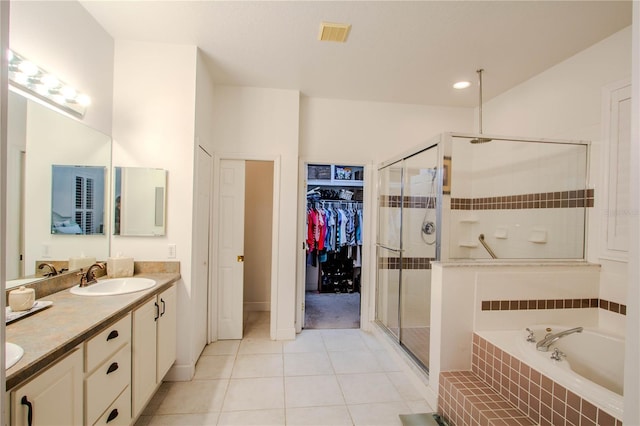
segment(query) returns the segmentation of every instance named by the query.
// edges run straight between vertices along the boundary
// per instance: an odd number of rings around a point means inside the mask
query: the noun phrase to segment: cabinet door
[[[158,299],[160,306],[160,317],[158,323],[157,369],[157,382],[161,381],[175,361],[176,357],[176,341],[177,319],[176,312],[177,308],[176,289],[175,285],[159,295]]]
[[[13,390],[11,396],[12,425],[20,426],[29,424],[29,404],[31,404],[32,426],[49,425],[63,425],[67,426],[82,425],[83,417],[83,351],[79,348],[67,357],[50,367],[31,381]]]
[[[155,297],[137,309],[133,313],[133,340],[132,351],[133,367],[132,378],[133,418],[136,418],[140,412],[144,407],[156,388],[156,349],[157,345],[156,330],[156,324],[159,313],[159,306]]]

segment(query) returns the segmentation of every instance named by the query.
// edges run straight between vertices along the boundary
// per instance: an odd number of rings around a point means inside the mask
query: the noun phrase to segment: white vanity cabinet
[[[120,424],[129,424],[131,420],[131,386],[131,338],[132,316],[129,312],[125,317],[119,320],[85,343],[85,376],[84,389],[85,425],[104,424],[108,421],[109,425]]]
[[[11,391],[11,425],[16,426],[66,425],[73,426],[83,424],[83,347],[78,347],[70,354],[30,380]]]
[[[176,285],[172,286],[133,311],[133,358],[132,390],[133,418],[137,418],[176,359],[176,342],[177,318],[176,314],[177,304]]]

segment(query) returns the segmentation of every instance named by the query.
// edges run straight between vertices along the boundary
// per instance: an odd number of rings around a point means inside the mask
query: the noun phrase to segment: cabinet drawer
[[[105,329],[86,343],[86,372],[91,372],[106,359],[131,340],[131,313]]]
[[[85,390],[86,394],[86,414],[87,424],[93,424],[96,420],[126,387],[129,383],[131,379],[131,346],[128,344],[100,366],[86,380],[86,385]]]
[[[94,426],[98,425],[119,426],[129,425],[131,418],[131,389],[128,385],[125,389],[104,413],[94,424]]]

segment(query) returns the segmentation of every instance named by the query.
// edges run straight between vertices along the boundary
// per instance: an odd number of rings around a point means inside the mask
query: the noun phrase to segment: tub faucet
[[[540,341],[536,345],[536,349],[540,351],[547,352],[550,346],[561,338],[574,333],[580,333],[583,331],[583,327],[578,327],[570,329],[564,331],[553,334],[549,333]]]
[[[59,273],[58,272],[55,267],[55,266],[50,263],[41,263],[37,268],[43,270],[46,266],[49,270],[49,272],[43,273],[43,276],[48,277],[55,276]]]
[[[93,284],[97,282],[95,275],[94,269],[98,268],[103,270],[105,267],[103,263],[95,263],[89,267],[85,273],[83,273],[81,268],[79,275],[81,276],[80,281],[79,287],[85,287],[90,284]]]

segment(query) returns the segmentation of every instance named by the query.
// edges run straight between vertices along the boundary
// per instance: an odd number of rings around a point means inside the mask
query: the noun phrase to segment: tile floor
[[[269,341],[269,314],[261,312],[248,315],[245,324],[245,337],[240,341],[220,341],[207,346],[197,364],[194,380],[187,382],[164,382],[137,422],[135,426],[164,425],[327,425],[401,425],[398,415],[433,411],[375,336],[357,329],[327,330],[305,330],[293,341]]]

